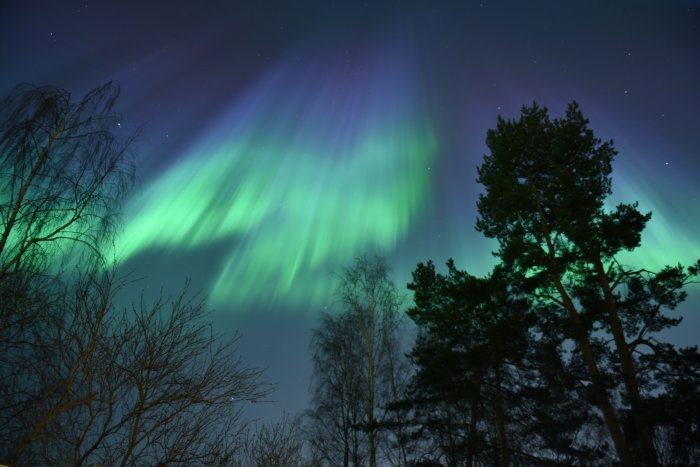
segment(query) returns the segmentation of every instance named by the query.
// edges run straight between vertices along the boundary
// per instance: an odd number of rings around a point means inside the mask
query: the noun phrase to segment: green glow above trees
[[[417,99],[418,87],[406,62],[397,59],[378,67],[377,71],[349,81],[341,71],[331,70],[321,85],[310,78],[301,82],[296,92],[280,79],[265,80],[176,164],[147,186],[127,206],[125,231],[117,247],[117,256],[125,260],[148,250],[172,251],[195,250],[222,241],[227,252],[217,262],[209,296],[216,302],[240,303],[267,300],[288,304],[319,304],[333,296],[333,272],[363,251],[389,252],[405,236],[429,196],[430,166],[439,144],[429,118]]]

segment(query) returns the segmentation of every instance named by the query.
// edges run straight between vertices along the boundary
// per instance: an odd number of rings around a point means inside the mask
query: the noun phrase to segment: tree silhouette
[[[242,403],[266,393],[259,371],[245,366],[236,356],[234,340],[225,341],[213,333],[202,302],[187,298],[186,289],[179,297],[140,303],[127,310],[116,305],[116,295],[125,287],[105,255],[119,220],[120,202],[132,178],[132,166],[127,157],[133,137],[119,137],[119,117],[112,111],[120,89],[112,82],[91,91],[83,99],[74,104],[69,93],[54,87],[19,86],[5,99],[0,114],[0,319],[0,462],[16,465],[227,465],[240,445]]]
[[[27,85],[17,86],[0,105],[0,217],[2,224],[0,235],[0,281],[9,275],[47,267],[46,261],[55,261],[56,254],[67,254],[79,246],[87,247],[95,256],[101,256],[104,242],[114,232],[113,228],[120,215],[120,202],[133,179],[133,166],[127,156],[134,137],[119,136],[120,116],[113,111],[119,92],[118,84],[111,82],[90,91],[81,101],[73,102],[67,91],[51,86],[38,87]]]
[[[260,371],[246,367],[236,356],[233,341],[223,342],[212,332],[202,303],[187,299],[185,293],[170,300],[162,298],[150,305],[143,303],[132,310],[118,310],[113,303],[115,290],[108,279],[99,276],[87,278],[69,286],[59,308],[45,315],[52,319],[39,329],[31,328],[31,343],[3,356],[2,423],[2,456],[12,464],[89,465],[96,462],[107,465],[159,464],[180,465],[226,465],[239,447],[240,435],[245,426],[240,419],[242,404],[265,393],[259,381]]]
[[[307,464],[304,460],[304,441],[300,418],[291,416],[285,413],[280,420],[274,423],[258,425],[255,430],[248,430],[242,454],[235,465],[243,467],[301,467],[305,465],[313,466],[317,464]]]
[[[533,285],[533,293],[541,299],[558,305],[565,315],[590,378],[595,401],[602,413],[622,465],[658,465],[658,456],[654,443],[654,432],[642,386],[645,381],[639,359],[635,359],[636,343],[632,322],[650,318],[644,300],[629,309],[624,289],[646,272],[628,269],[616,260],[617,253],[639,247],[641,234],[651,215],[639,213],[636,204],[621,204],[611,211],[604,209],[604,201],[611,191],[610,175],[615,151],[611,142],[603,142],[595,137],[575,102],[569,106],[563,119],[550,120],[546,109],[537,106],[523,107],[520,119],[507,121],[499,117],[496,128],[488,131],[487,142],[490,152],[477,172],[486,192],[479,197],[477,229],[499,242],[498,256],[507,268]],[[604,356],[599,347],[608,352],[613,378],[622,382],[625,407],[617,411],[605,380]],[[680,270],[681,283],[661,285],[660,296],[673,295],[698,269]],[[614,346],[610,348],[592,333],[599,327],[610,333]],[[658,321],[664,308],[673,307],[670,301],[653,308],[653,319]],[[644,331],[659,331],[659,325],[650,325]],[[669,320],[662,327],[674,325]]]
[[[309,413],[309,433],[310,445],[316,456],[332,466],[339,465],[346,467],[350,465],[359,465],[366,460],[366,450],[361,429],[363,417],[363,392],[362,364],[359,353],[361,346],[359,332],[352,317],[346,314],[335,316],[328,314],[323,314],[317,329],[313,331],[311,342],[313,366],[312,395],[312,408]]]
[[[507,434],[504,407],[505,380],[509,371],[507,357],[527,339],[522,333],[527,333],[528,325],[521,325],[527,317],[516,300],[498,303],[498,297],[503,297],[488,280],[481,280],[458,270],[450,260],[447,275],[437,274],[432,263],[418,265],[408,289],[414,290],[415,307],[408,310],[408,314],[418,325],[422,332],[412,355],[419,369],[414,386],[414,401],[428,403],[431,422],[422,424],[454,434],[462,430],[461,442],[452,442],[448,452],[457,450],[468,466],[474,466],[478,452],[484,452],[486,443],[496,446],[497,463],[509,464],[511,455]],[[462,412],[468,415],[461,430],[454,429],[459,425],[452,416],[442,419],[435,417],[434,406],[463,404]],[[482,437],[484,422],[490,422],[497,436],[492,444]],[[520,348],[520,354],[526,353]]]
[[[375,467],[382,447],[388,441],[382,437],[382,425],[388,415],[385,406],[401,390],[400,335],[401,323],[399,311],[400,299],[396,287],[388,278],[389,271],[383,259],[376,257],[359,257],[354,264],[343,271],[338,289],[338,298],[343,310],[336,314],[323,314],[319,328],[314,331],[311,342],[314,366],[313,384],[314,406],[310,412],[311,426],[311,447],[322,453],[330,465],[361,465],[366,462]]]
[[[624,465],[695,465],[700,459],[698,384],[700,355],[696,347],[680,348],[660,339],[661,332],[680,324],[681,319],[668,314],[686,298],[684,288],[700,274],[700,262],[690,267],[668,266],[658,271],[631,268],[618,261],[618,253],[639,247],[642,231],[652,215],[639,213],[636,204],[621,204],[609,211],[603,204],[611,191],[610,175],[615,151],[611,143],[597,140],[575,103],[570,105],[563,119],[550,120],[546,109],[537,106],[523,107],[519,120],[498,120],[497,127],[487,133],[489,152],[479,170],[479,179],[486,191],[479,197],[477,229],[499,242],[499,263],[488,276],[480,279],[458,269],[449,260],[446,274],[438,273],[432,263],[419,264],[408,287],[414,291],[415,305],[407,311],[420,329],[411,356],[418,370],[405,399],[394,402],[393,408],[410,412],[414,435],[430,439],[439,455],[430,456],[451,466],[492,465],[586,465],[618,462]]]
[[[498,266],[486,278],[478,278],[458,269],[449,260],[446,274],[437,273],[432,262],[418,265],[409,286],[414,292],[415,305],[407,311],[419,328],[419,338],[410,354],[418,370],[407,399],[400,404],[411,408],[418,431],[434,439],[448,466],[488,464],[501,465],[540,463],[571,465],[573,458],[580,462],[598,460],[594,445],[570,442],[584,429],[592,429],[587,413],[591,410],[586,402],[568,395],[572,385],[565,374],[560,354],[562,342],[561,336],[550,332],[547,316],[551,310],[533,304],[524,291],[520,290],[504,268]]]

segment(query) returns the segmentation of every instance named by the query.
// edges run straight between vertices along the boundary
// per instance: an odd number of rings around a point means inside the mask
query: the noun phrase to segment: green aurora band
[[[334,274],[361,252],[389,252],[405,236],[429,198],[429,167],[437,152],[437,139],[420,97],[420,85],[415,67],[404,56],[383,56],[358,66],[305,66],[289,61],[277,67],[187,152],[126,205],[126,227],[117,245],[117,256],[124,261],[150,250],[167,255],[223,243],[226,253],[212,264],[209,298],[214,303],[250,304],[266,302],[317,307],[329,302],[334,288]]]
[[[189,253],[205,255],[209,265],[204,279],[207,294],[214,305],[252,305],[271,304],[318,309],[331,303],[337,273],[358,255],[370,251],[390,255],[403,241],[425,249],[398,259],[399,283],[404,284],[416,262],[431,258],[439,265],[452,256],[460,267],[477,274],[486,274],[496,261],[489,252],[497,247],[473,231],[475,199],[459,199],[459,214],[433,249],[428,244],[436,241],[426,216],[432,193],[430,166],[437,166],[438,141],[423,94],[423,86],[414,58],[389,48],[361,53],[362,63],[326,57],[313,62],[290,58],[271,69],[250,91],[238,99],[172,164],[126,204],[126,227],[117,245],[117,258],[126,261],[145,255],[167,264],[176,256]],[[653,217],[643,234],[641,248],[619,255],[623,264],[657,270],[666,265],[687,264],[700,258],[697,223],[692,220],[700,218],[700,204],[685,202],[682,193],[696,193],[693,183],[677,186],[678,196],[649,183],[649,175],[635,165],[642,153],[632,142],[621,145],[613,178],[613,195],[605,205],[611,210],[617,203],[639,201],[642,212],[652,211]],[[689,213],[684,224],[676,213],[680,204]],[[426,242],[414,243],[416,234]]]
[[[606,208],[611,209],[617,204],[638,202],[640,212],[652,212],[652,217],[642,234],[640,247],[630,252],[623,252],[618,258],[624,264],[637,268],[645,268],[653,271],[659,270],[665,266],[673,266],[679,264],[688,265],[700,259],[700,225],[697,221],[700,217],[700,204],[688,198],[696,189],[692,181],[688,183],[681,176],[674,180],[674,192],[660,192],[658,184],[649,183],[653,178],[635,169],[632,161],[638,159],[640,151],[630,150],[617,156],[617,172],[613,172],[613,193],[606,204]]]

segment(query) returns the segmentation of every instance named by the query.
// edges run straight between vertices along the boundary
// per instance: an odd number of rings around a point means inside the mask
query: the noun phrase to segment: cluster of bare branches
[[[186,292],[171,300],[161,298],[151,304],[141,303],[130,310],[119,310],[114,306],[115,285],[108,275],[86,277],[66,287],[62,299],[48,306],[42,326],[30,326],[23,332],[24,340],[2,355],[2,421],[0,436],[4,441],[2,455],[12,464],[89,465],[97,462],[107,465],[132,465],[136,463],[179,465],[228,465],[239,446],[245,425],[241,419],[242,402],[265,394],[259,381],[260,371],[245,366],[235,355],[235,341],[222,342],[213,334],[202,302],[188,299]]]
[[[409,362],[404,358],[401,337],[406,328],[401,313],[401,298],[396,287],[389,278],[389,269],[382,257],[361,256],[341,273],[338,297],[342,310],[336,313],[322,315],[319,326],[312,334],[311,346],[314,369],[312,384],[312,408],[307,415],[307,434],[312,453],[319,459],[319,465],[364,465],[375,466],[382,461],[395,465],[406,465],[406,446],[402,439],[400,424],[394,420],[398,413],[388,411],[388,404],[404,392],[410,373]]]
[[[238,457],[236,466],[245,467],[291,467],[314,466],[318,464],[308,462],[306,458],[304,434],[302,430],[302,421],[300,417],[294,417],[285,413],[279,421],[250,427],[246,433],[244,444]]]
[[[113,109],[119,94],[119,85],[112,81],[91,91],[79,103],[73,103],[67,91],[51,86],[20,85],[13,90],[0,107],[0,220],[2,224],[0,235],[0,278],[30,270],[43,270],[59,256],[70,255],[79,245],[90,250],[94,258],[101,257],[103,244],[114,232],[115,223],[119,220],[120,201],[133,183],[133,164],[128,154],[135,136],[121,137],[121,118]]]
[[[161,297],[151,304],[143,300],[130,308],[118,307],[116,297],[125,284],[105,258],[104,245],[109,244],[119,219],[120,202],[133,179],[133,165],[127,156],[134,137],[120,137],[120,117],[112,110],[120,89],[114,82],[94,89],[76,104],[67,91],[52,87],[18,86],[3,103],[0,112],[0,385],[0,463],[15,465],[230,465],[241,446],[246,425],[241,418],[242,403],[266,395],[267,387],[260,379],[260,370],[245,366],[236,355],[235,339],[226,341],[213,332],[203,303],[186,292],[172,298]]]

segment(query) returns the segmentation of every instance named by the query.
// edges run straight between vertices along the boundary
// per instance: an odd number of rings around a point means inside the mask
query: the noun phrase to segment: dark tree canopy
[[[670,313],[686,298],[684,287],[698,277],[700,262],[692,266],[668,266],[658,271],[631,268],[618,260],[618,253],[639,247],[643,231],[652,214],[639,212],[636,202],[606,209],[606,199],[611,193],[612,162],[616,154],[613,144],[596,138],[576,103],[570,104],[563,118],[550,119],[547,109],[535,104],[523,107],[519,119],[500,119],[487,136],[488,153],[477,171],[485,192],[478,198],[477,230],[498,241],[498,264],[489,276],[480,279],[458,269],[449,261],[447,274],[437,273],[432,263],[418,265],[409,288],[414,291],[415,306],[408,313],[419,327],[419,336],[411,355],[418,371],[406,399],[397,405],[410,408],[417,432],[434,440],[447,465],[499,464],[589,465],[598,462],[618,462],[623,465],[691,465],[700,459],[697,391],[689,390],[697,380],[698,348],[681,348],[661,340],[659,333],[682,323]],[[680,404],[689,410],[680,414]]]
[[[613,213],[604,212],[604,201],[611,192],[612,162],[616,153],[611,141],[604,142],[595,137],[577,103],[572,103],[567,109],[565,118],[550,120],[547,109],[537,106],[523,107],[519,120],[505,120],[499,117],[496,128],[488,131],[486,141],[490,151],[478,171],[478,180],[486,189],[477,202],[479,214],[476,227],[488,237],[499,240],[501,247],[499,254],[506,263],[526,269],[549,266],[554,259],[563,272],[575,261],[595,254],[608,259],[623,249],[633,249],[639,245],[641,233],[651,215],[639,213],[635,204],[620,204]]]
[[[623,250],[630,250],[639,246],[642,232],[651,215],[639,212],[636,204],[620,204],[611,213],[604,208],[605,199],[611,192],[612,160],[616,153],[611,142],[603,142],[594,136],[577,104],[568,107],[564,118],[550,120],[547,109],[536,106],[523,107],[519,120],[499,119],[496,128],[487,133],[487,144],[490,150],[479,170],[479,180],[487,191],[479,197],[477,229],[500,242],[498,255],[505,264],[532,284],[534,292],[559,304],[568,317],[568,323],[590,377],[597,405],[601,410],[621,461],[626,465],[642,462],[649,465],[658,465],[658,456],[654,443],[654,429],[646,408],[644,387],[647,380],[640,372],[646,367],[640,360],[633,322],[641,320],[657,323],[643,327],[642,334],[675,324],[659,315],[662,308],[672,309],[674,299],[667,299],[650,315],[642,310],[655,298],[647,294],[632,311],[627,305],[634,293],[636,283],[653,280],[645,270],[633,271],[618,262],[615,255]],[[628,410],[616,410],[605,382],[606,364],[622,382]],[[683,279],[662,289],[664,296],[672,297],[698,270],[678,268],[675,274]],[[610,333],[615,348],[609,348],[592,332],[602,328]],[[659,273],[654,280],[669,275],[667,270]],[[627,413],[633,423],[624,421]]]

